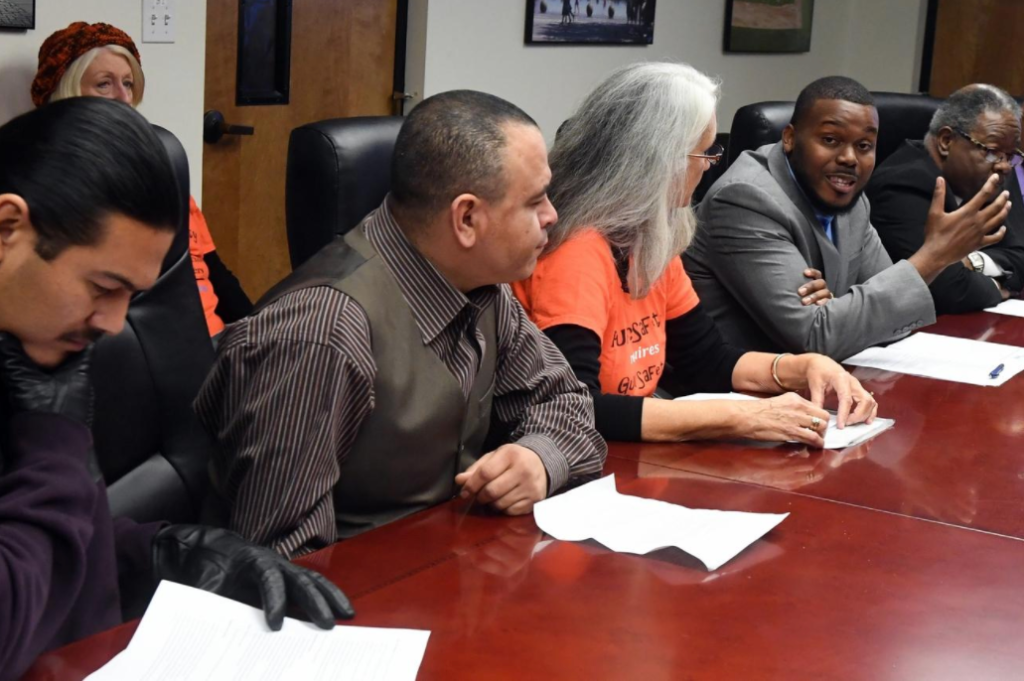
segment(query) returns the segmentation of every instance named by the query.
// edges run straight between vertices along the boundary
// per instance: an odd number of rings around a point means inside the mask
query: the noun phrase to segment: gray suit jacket
[[[893,265],[869,220],[868,200],[862,196],[847,213],[837,216],[833,225],[839,247],[834,246],[825,235],[808,200],[790,174],[782,143],[743,153],[709,191],[699,208],[699,232],[684,256],[685,267],[700,298],[728,340],[749,350],[804,352],[820,352],[840,361],[870,346],[899,338],[936,320],[930,290],[913,266],[905,260]],[[802,271],[809,266],[821,270],[835,299],[824,306],[803,306],[796,289],[808,282]]]

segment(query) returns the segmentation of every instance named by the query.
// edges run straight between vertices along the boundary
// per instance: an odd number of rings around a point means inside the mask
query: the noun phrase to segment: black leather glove
[[[6,399],[5,410],[13,414],[23,412],[41,412],[58,414],[91,428],[93,417],[93,390],[89,374],[92,346],[70,358],[57,368],[49,371],[38,366],[26,355],[19,340],[10,334],[0,332],[0,379]],[[90,446],[88,457],[88,467],[94,480],[103,479],[93,450]]]
[[[355,613],[348,599],[339,588],[321,575],[291,563],[272,550],[257,546],[228,530],[196,525],[172,525],[159,531],[154,538],[154,572],[157,580],[166,579],[198,588],[254,605],[261,603],[270,629],[276,631],[281,629],[288,601],[297,606],[320,628],[331,629],[337,619],[351,619]]]
[[[59,414],[76,421],[88,427],[92,426],[93,406],[93,392],[89,372],[92,346],[70,358],[51,372],[40,368],[25,354],[20,341],[7,333],[0,333],[0,371],[9,402],[15,411],[43,412]]]

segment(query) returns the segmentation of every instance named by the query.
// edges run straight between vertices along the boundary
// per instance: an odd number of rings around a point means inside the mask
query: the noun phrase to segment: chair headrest
[[[286,179],[286,213],[289,248],[292,267],[296,268],[337,236],[346,233],[382,202],[390,188],[391,160],[396,140],[403,121],[403,117],[357,117],[321,121],[304,125],[292,131],[289,146]]]
[[[897,93],[877,92],[872,94],[879,117],[879,132],[876,150],[876,166],[880,164],[907,139],[923,139],[926,133],[933,114],[943,101],[929,96]],[[783,130],[790,121],[794,107],[794,102],[769,101],[747,105],[736,111],[730,134],[728,160],[730,165],[743,151],[756,149],[761,146],[779,141]]]
[[[179,140],[169,131],[159,126],[152,126],[163,143],[171,163],[178,185],[174,190],[178,192],[180,209],[179,214],[180,223],[171,247],[165,258],[161,269],[162,273],[167,271],[180,260],[183,254],[188,250],[189,240],[189,213],[190,179],[187,155]]]

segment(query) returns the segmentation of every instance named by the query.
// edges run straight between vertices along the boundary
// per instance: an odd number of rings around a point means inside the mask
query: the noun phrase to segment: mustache
[[[95,329],[87,329],[79,331],[70,332],[61,336],[59,339],[73,343],[89,345],[99,340],[104,334],[103,332]]]

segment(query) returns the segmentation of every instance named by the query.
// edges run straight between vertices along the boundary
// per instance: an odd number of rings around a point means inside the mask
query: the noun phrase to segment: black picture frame
[[[292,23],[292,0],[239,0],[236,88],[236,106],[273,105],[288,105],[290,93],[290,62]]]
[[[653,44],[655,20],[656,0],[570,0],[573,18],[567,23],[548,21],[548,16],[566,19],[561,8],[564,0],[526,0],[524,44],[549,46],[558,45],[605,45],[644,46]],[[608,12],[609,7],[613,10],[607,21],[602,18]],[[544,21],[535,21],[542,14]]]
[[[17,31],[34,30],[36,26],[35,16],[36,12],[36,0],[0,0],[0,31]]]
[[[726,14],[724,32],[724,51],[728,53],[805,53],[810,51],[813,20],[814,0],[726,0]],[[760,20],[764,26],[755,26]],[[795,13],[788,8],[794,8]]]

